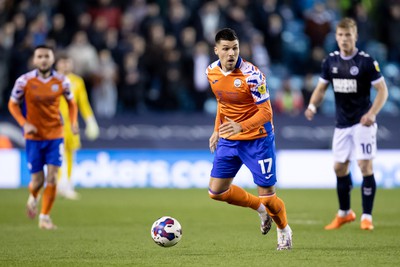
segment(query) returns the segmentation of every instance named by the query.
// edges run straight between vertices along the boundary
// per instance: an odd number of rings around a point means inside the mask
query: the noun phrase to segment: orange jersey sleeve
[[[16,103],[10,99],[8,103],[8,108],[10,112],[10,113],[15,119],[21,127],[23,127],[26,121],[25,117],[23,115],[20,107],[19,104]]]
[[[69,80],[63,76],[53,72],[51,76],[45,79],[41,77],[37,74],[37,70],[34,70],[23,75],[17,79],[11,93],[10,102],[20,105],[22,105],[22,113],[25,118],[25,120],[34,125],[39,131],[35,134],[25,134],[25,139],[38,140],[49,140],[63,137],[62,127],[63,123],[59,110],[59,105],[60,97],[65,97],[68,101],[72,101],[73,97],[70,88]],[[12,114],[20,125],[22,121],[20,117],[18,119],[18,115]]]
[[[217,107],[216,117],[215,120],[214,131],[217,132],[219,131],[219,127],[221,124],[221,120],[219,110],[220,110],[218,106]]]
[[[207,68],[206,72],[210,85],[218,103],[218,107],[215,128],[224,122],[229,118],[242,125],[243,131],[230,137],[231,140],[251,140],[267,136],[273,129],[272,118],[273,114],[270,102],[270,97],[266,82],[265,75],[255,66],[239,57],[236,67],[232,72],[225,73],[220,66],[219,61],[215,61]]]
[[[78,108],[76,103],[72,98],[68,103],[69,116],[71,120],[71,125],[74,126],[77,124],[77,120]]]

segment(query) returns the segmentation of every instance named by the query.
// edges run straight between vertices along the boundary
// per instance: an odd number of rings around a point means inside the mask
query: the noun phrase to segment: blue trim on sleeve
[[[260,104],[261,104],[269,100],[269,97],[256,103],[257,105]]]
[[[273,133],[273,129],[272,124],[271,122],[266,122],[268,123],[264,124],[264,128],[265,128],[268,135],[272,134]]]

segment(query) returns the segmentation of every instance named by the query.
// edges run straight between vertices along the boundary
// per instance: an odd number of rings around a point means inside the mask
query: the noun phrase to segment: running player
[[[53,223],[50,217],[50,213],[56,196],[56,184],[57,174],[62,162],[63,142],[63,124],[59,109],[59,103],[62,96],[67,99],[70,113],[72,128],[74,133],[78,133],[77,120],[77,108],[70,90],[70,84],[68,79],[52,70],[52,66],[54,63],[54,55],[53,51],[49,46],[41,45],[35,48],[33,54],[33,62],[35,69],[19,77],[15,82],[8,105],[10,112],[18,123],[23,128],[26,141],[26,149],[28,165],[31,175],[31,181],[29,185],[30,194],[27,203],[27,212],[29,217],[33,219],[37,213],[40,191],[46,181],[46,186],[43,193],[41,212],[39,216],[39,228],[43,229],[52,230],[57,228]],[[45,175],[44,168],[46,164],[47,170]]]
[[[80,136],[73,134],[71,127],[67,101],[63,97],[60,101],[60,109],[64,122],[64,161],[59,173],[57,190],[58,188],[58,195],[62,196],[68,199],[75,200],[79,198],[79,194],[74,190],[74,186],[72,180],[72,174],[75,152],[81,147]],[[56,71],[66,76],[70,80],[72,93],[73,93],[75,102],[77,103],[79,112],[83,118],[86,124],[85,133],[86,137],[90,140],[95,140],[99,135],[99,128],[88,99],[87,93],[83,79],[79,76],[73,73],[72,74],[73,66],[73,61],[67,54],[63,54],[58,57],[56,64]]]
[[[233,205],[252,208],[258,212],[261,219],[261,234],[268,234],[273,219],[277,226],[278,241],[277,250],[286,250],[292,248],[292,231],[287,221],[286,211],[284,202],[277,197],[274,186],[277,180],[275,150],[274,131],[272,119],[273,115],[271,104],[264,74],[257,67],[239,57],[239,40],[233,29],[226,28],[221,30],[216,34],[214,51],[219,59],[211,64],[206,71],[209,82],[218,103],[214,131],[209,141],[210,151],[215,154],[209,185],[209,195],[212,199],[226,202]],[[249,193],[242,188],[231,183],[243,164],[249,168],[253,176],[253,181],[257,185],[259,197]]]
[[[322,73],[318,83],[311,97],[309,105],[305,113],[307,120],[312,120],[323,99],[329,84],[332,83],[335,97],[336,113],[336,124],[333,138],[334,170],[337,177],[337,192],[339,203],[339,209],[333,221],[325,226],[326,230],[338,229],[344,224],[353,221],[357,218],[350,205],[350,194],[352,187],[352,180],[349,168],[350,161],[356,160],[363,176],[362,186],[362,203],[363,213],[361,217],[361,230],[373,230],[372,212],[376,188],[376,184],[373,171],[373,160],[377,150],[376,137],[377,131],[376,116],[385,103],[388,96],[388,91],[385,81],[380,72],[378,63],[363,51],[359,51],[356,46],[357,36],[357,26],[354,20],[349,18],[343,18],[336,27],[336,40],[340,50],[330,53],[322,64]],[[370,99],[371,85],[377,90],[377,94],[372,104]]]

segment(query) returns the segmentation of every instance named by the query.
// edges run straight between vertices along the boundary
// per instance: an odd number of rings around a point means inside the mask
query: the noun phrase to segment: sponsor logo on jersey
[[[357,81],[354,79],[333,79],[333,87],[335,92],[342,93],[356,93],[357,91]]]
[[[214,83],[218,82],[218,80],[214,80],[213,82],[212,80],[212,84],[216,84]]]
[[[234,86],[236,87],[240,87],[242,85],[242,81],[239,79],[235,79],[234,82]]]
[[[51,86],[51,89],[53,92],[57,92],[59,89],[59,85],[58,84],[54,84]]]
[[[266,92],[266,85],[264,84],[260,85],[258,88],[258,92],[261,94],[265,94]]]
[[[356,76],[359,72],[359,70],[357,66],[352,66],[350,69],[350,74],[354,76]]]

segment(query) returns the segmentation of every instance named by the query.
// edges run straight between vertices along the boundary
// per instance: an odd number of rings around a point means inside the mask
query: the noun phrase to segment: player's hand
[[[212,136],[209,139],[209,146],[211,153],[215,153],[214,152],[216,149],[219,137],[219,136],[218,132],[213,132]]]
[[[363,115],[360,121],[360,123],[364,126],[370,126],[374,124],[376,120],[376,116],[374,114],[370,113],[367,113]]]
[[[223,136],[227,138],[242,131],[242,128],[240,124],[227,117],[226,116],[226,120],[228,120],[219,126],[219,135]]]
[[[35,126],[32,124],[28,122],[26,122],[23,126],[24,133],[29,134],[33,134],[37,133],[37,129],[36,126]]]
[[[88,139],[92,141],[98,138],[99,134],[99,128],[96,122],[97,121],[88,121],[88,122],[85,129],[85,134]]]
[[[304,113],[304,114],[307,119],[307,120],[311,121],[313,118],[315,114],[313,111],[308,108],[307,108]]]
[[[79,128],[78,124],[74,124],[71,126],[72,132],[74,135],[80,134],[79,133]]]

